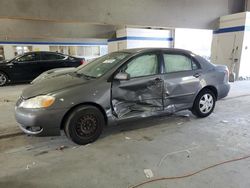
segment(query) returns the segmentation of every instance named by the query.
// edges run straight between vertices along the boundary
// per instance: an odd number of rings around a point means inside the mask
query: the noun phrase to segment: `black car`
[[[44,72],[50,69],[58,68],[63,67],[76,67],[84,63],[84,59],[74,57],[59,53],[53,52],[47,52],[43,51],[45,52],[29,52],[22,55],[20,55],[9,61],[4,61],[0,62],[0,86],[6,85],[7,83],[11,83],[26,82],[31,81],[39,75]]]

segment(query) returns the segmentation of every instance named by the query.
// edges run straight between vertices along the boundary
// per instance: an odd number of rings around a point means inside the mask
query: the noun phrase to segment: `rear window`
[[[58,54],[47,53],[43,54],[43,55],[42,59],[45,60],[61,60],[65,58],[65,56]]]
[[[36,53],[32,53],[34,54],[27,54],[16,58],[17,61],[19,62],[23,62],[36,61],[40,60],[40,55]]]
[[[164,54],[165,71],[167,73],[177,72],[184,71],[188,71],[193,70],[198,68],[198,66],[188,57],[184,55],[174,54]]]

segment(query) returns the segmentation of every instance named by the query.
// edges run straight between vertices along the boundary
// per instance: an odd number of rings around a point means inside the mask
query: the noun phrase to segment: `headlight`
[[[20,105],[20,107],[27,108],[45,108],[50,106],[54,103],[55,99],[53,96],[43,95],[44,96],[39,96],[23,101]]]

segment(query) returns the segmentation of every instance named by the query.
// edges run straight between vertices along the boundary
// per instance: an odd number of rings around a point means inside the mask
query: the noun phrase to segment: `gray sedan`
[[[182,110],[189,109],[192,113],[198,117],[205,117],[209,115],[213,112],[216,101],[227,96],[230,89],[228,81],[228,70],[226,66],[217,66],[210,63],[201,57],[188,51],[176,49],[132,49],[111,53],[95,60],[85,66],[72,70],[50,76],[44,79],[39,79],[23,91],[21,96],[16,104],[15,113],[17,122],[20,124],[20,128],[26,133],[36,135],[59,135],[62,128],[68,137],[78,144],[85,144],[95,141],[100,135],[103,129],[106,125],[116,123],[122,120],[136,119],[158,115],[167,115]]]

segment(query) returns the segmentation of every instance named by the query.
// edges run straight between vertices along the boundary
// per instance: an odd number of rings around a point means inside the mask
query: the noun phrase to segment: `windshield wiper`
[[[82,74],[83,76],[89,79],[96,79],[98,77],[88,75]]]
[[[74,76],[81,77],[85,77],[87,79],[96,79],[97,77],[86,75],[82,73],[78,73],[77,71],[73,73],[76,75]]]

